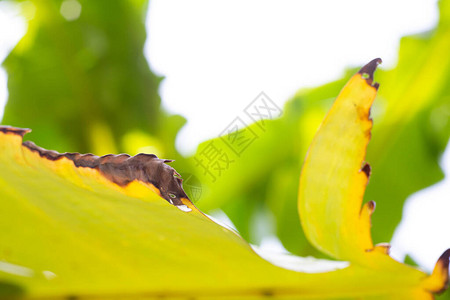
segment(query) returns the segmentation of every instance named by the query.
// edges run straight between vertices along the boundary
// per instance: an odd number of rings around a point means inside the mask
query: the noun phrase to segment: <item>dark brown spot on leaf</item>
[[[368,202],[367,201],[368,209],[373,213],[376,207],[376,203],[372,200]]]
[[[367,163],[365,163],[361,170],[367,177],[368,178],[370,177],[371,173],[371,168],[369,164]]]

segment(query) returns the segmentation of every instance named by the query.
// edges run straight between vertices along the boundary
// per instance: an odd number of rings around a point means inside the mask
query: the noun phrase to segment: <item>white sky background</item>
[[[432,29],[436,25],[438,16],[436,0],[397,0],[363,1],[359,0],[327,1],[281,1],[271,0],[221,1],[151,0],[147,27],[149,36],[145,51],[153,71],[166,77],[159,88],[163,104],[168,111],[186,116],[188,123],[182,130],[177,140],[177,147],[184,153],[192,153],[199,142],[218,135],[262,90],[281,107],[300,88],[319,85],[339,78],[346,66],[361,66],[377,56],[383,59],[382,68],[392,68],[396,63],[400,36]],[[441,253],[450,246],[450,236],[446,241],[442,231],[450,226],[447,213],[450,208],[450,183],[447,175],[447,181],[414,195],[405,207],[405,218],[393,241],[393,255],[401,259],[407,249],[421,265],[430,270]],[[0,1],[0,61],[2,61],[26,31],[26,25],[16,6]],[[7,97],[5,71],[0,69],[0,117]],[[446,160],[446,173],[450,175],[450,154],[447,150]]]
[[[182,131],[177,142],[178,148],[185,153],[194,151],[198,142],[217,136],[262,90],[281,107],[299,88],[318,85],[340,78],[345,67],[351,66],[362,66],[374,58],[381,57],[384,62],[381,67],[392,67],[396,63],[400,36],[434,28],[437,21],[438,11],[434,0],[421,0],[417,1],[395,0],[365,1],[352,0],[334,1],[269,1],[253,0],[209,1],[157,0],[151,2],[148,26],[149,38],[146,49],[152,70],[166,77],[161,86],[160,90],[164,105],[169,111],[185,115],[189,123]]]

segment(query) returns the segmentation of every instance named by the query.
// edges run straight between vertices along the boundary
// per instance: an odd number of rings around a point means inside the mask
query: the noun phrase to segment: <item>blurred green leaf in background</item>
[[[102,155],[109,153],[127,152],[133,154],[140,152],[151,152],[163,157],[178,158],[174,145],[175,135],[186,120],[180,116],[167,114],[161,107],[158,89],[161,78],[152,73],[143,54],[143,49],[146,38],[145,21],[148,4],[147,0],[121,1],[90,1],[60,0],[36,1],[20,1],[25,12],[34,15],[29,22],[27,33],[9,55],[3,64],[8,74],[9,97],[2,123],[17,126],[33,128],[29,138],[50,149],[61,151],[91,152]]]

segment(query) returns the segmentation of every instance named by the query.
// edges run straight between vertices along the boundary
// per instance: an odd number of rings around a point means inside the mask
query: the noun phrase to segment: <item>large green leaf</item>
[[[378,98],[371,112],[375,118],[373,139],[368,149],[367,157],[374,171],[364,199],[377,201],[379,208],[373,219],[373,237],[375,242],[389,242],[402,214],[403,203],[409,195],[442,179],[443,175],[438,163],[450,136],[449,112],[450,108],[449,86],[450,76],[450,19],[450,0],[439,1],[441,14],[440,21],[436,29],[430,32],[403,38],[401,42],[398,65],[392,70],[379,72],[377,80],[381,85]],[[257,222],[245,222],[241,220],[252,220],[261,210],[274,216],[275,224],[272,230],[280,239],[285,247],[291,252],[302,255],[316,254],[297,225],[300,223],[296,208],[296,195],[298,170],[302,163],[311,140],[334,97],[353,72],[349,72],[341,80],[316,88],[299,91],[292,100],[287,103],[280,118],[247,127],[259,136],[239,157],[222,141],[226,136],[212,140],[222,152],[237,163],[230,164],[214,182],[201,166],[197,166],[197,173],[206,188],[198,206],[206,211],[222,207],[246,239],[254,243],[259,243],[260,230]],[[211,142],[207,141],[200,146],[194,158],[200,158]]]
[[[308,238],[318,248],[337,258],[346,259],[351,265],[339,270],[312,274],[293,271],[274,266],[257,255],[240,236],[212,221],[192,204],[181,189],[181,181],[175,171],[154,155],[109,155],[98,157],[91,154],[63,153],[46,150],[22,139],[27,130],[0,126],[0,297],[7,299],[15,298],[78,299],[132,298],[261,299],[269,297],[275,299],[433,299],[432,293],[442,291],[447,283],[450,251],[446,251],[439,260],[431,276],[390,258],[383,247],[373,247],[369,232],[372,203],[360,207],[368,175],[367,166],[360,169],[370,133],[369,110],[376,93],[370,81],[358,72],[343,90],[315,138],[303,171],[298,206],[309,216],[302,221]],[[374,66],[373,62],[361,70],[372,74]],[[342,176],[337,179],[328,176],[337,170]]]

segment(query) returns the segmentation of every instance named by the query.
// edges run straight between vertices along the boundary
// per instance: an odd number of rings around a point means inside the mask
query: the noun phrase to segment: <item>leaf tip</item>
[[[434,293],[439,294],[443,292],[448,288],[449,278],[449,269],[450,253],[450,249],[447,249],[438,259],[431,275],[426,278],[425,283],[426,289]]]
[[[361,68],[358,72],[366,81],[368,84],[376,89],[378,89],[379,85],[378,83],[373,83],[373,75],[378,65],[382,63],[382,62],[381,58],[376,58],[371,61]]]
[[[440,277],[443,283],[442,288],[438,293],[445,291],[447,289],[449,281],[449,267],[450,253],[450,249],[447,249],[440,257],[437,262],[431,276],[435,275]]]

